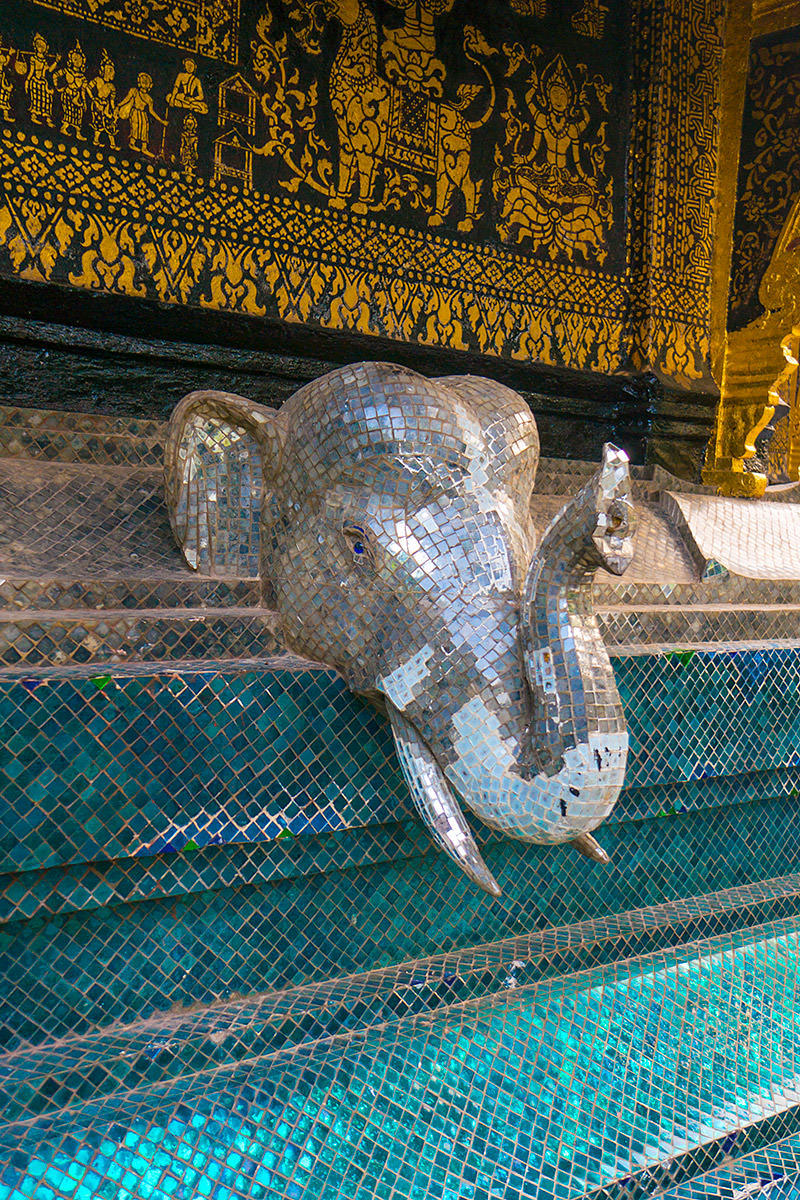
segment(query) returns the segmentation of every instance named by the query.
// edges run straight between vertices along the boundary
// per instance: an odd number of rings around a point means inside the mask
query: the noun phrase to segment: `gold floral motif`
[[[752,157],[741,165],[742,182],[737,202],[736,230],[734,240],[730,305],[735,325],[743,322],[736,318],[737,309],[744,307],[753,296],[769,265],[770,252],[787,217],[794,195],[794,183],[800,176],[800,149],[796,134],[796,123],[792,116],[800,102],[800,76],[797,69],[800,58],[800,42],[795,37],[778,45],[760,46],[754,50],[748,78],[748,105],[751,118],[759,128]],[[774,86],[776,77],[781,78],[781,87]]]
[[[232,63],[237,61],[238,48],[239,0],[32,0],[32,2],[67,15],[120,30],[130,34]]]
[[[629,202],[629,261],[641,278],[633,297],[630,334],[631,360],[636,367],[651,367],[686,385],[704,379],[710,383],[710,327],[711,261],[714,233],[714,202],[719,131],[719,90],[725,4],[720,0],[663,0],[659,5],[637,4],[633,10],[632,42],[648,49],[636,68],[646,70],[646,80],[633,91],[634,145],[647,145],[647,153],[634,155]]]
[[[289,67],[287,59],[287,40],[285,35],[273,42],[270,37],[271,18],[268,11],[257,22],[257,37],[252,44],[252,70],[262,88],[258,103],[267,126],[267,137],[261,145],[254,147],[255,154],[267,157],[279,156],[289,170],[289,178],[281,181],[281,186],[295,192],[302,182],[327,197],[332,189],[333,169],[327,149],[316,131],[317,115],[317,81],[305,90],[301,87],[298,69]],[[220,122],[231,123],[230,113],[221,107]],[[254,133],[255,114],[247,121]]]
[[[144,230],[124,220],[112,223],[95,216],[85,217],[81,214],[65,212],[65,221],[74,223],[75,230],[82,233],[81,244],[80,269],[69,274],[69,283],[88,289],[120,293],[125,295],[143,297],[147,295],[147,289],[144,283],[137,283],[137,257]]]
[[[210,280],[207,292],[200,297],[200,305],[204,307],[243,313],[254,316],[265,316],[267,307],[256,300],[260,281],[263,277],[262,269],[264,257],[263,253],[244,247],[221,243],[215,249],[210,261]]]
[[[71,246],[79,216],[75,214],[72,219],[57,206],[50,205],[32,196],[18,198],[16,204],[9,195],[7,203],[0,208],[0,237],[7,248],[14,273],[25,279],[41,282],[50,280],[54,269]]]

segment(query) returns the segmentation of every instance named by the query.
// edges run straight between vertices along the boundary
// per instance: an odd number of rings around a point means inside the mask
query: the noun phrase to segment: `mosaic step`
[[[674,938],[686,921],[683,897],[705,933],[771,904],[795,905],[796,885],[785,880],[795,869],[800,846],[794,797],[800,794],[800,650],[618,657],[615,666],[633,742],[627,785],[601,834],[613,867],[586,863],[569,847],[532,847],[480,831],[477,840],[505,895],[490,905],[427,840],[412,815],[385,721],[351,696],[331,671],[220,676],[218,668],[185,676],[67,679],[2,685],[2,717],[8,748],[2,774],[4,808],[1,964],[7,982],[2,1001],[2,1040],[6,1049],[98,1032],[110,1024],[149,1019],[172,1008],[228,1002],[239,996],[318,982],[441,951],[525,935],[543,922],[554,927],[663,903]],[[584,928],[555,944],[560,953],[599,939]],[[733,905],[705,894],[749,888]],[[652,913],[637,919],[645,932],[662,920]]]
[[[17,579],[47,577],[106,578],[120,577],[191,579],[175,544],[163,500],[161,468],[92,466],[91,471],[78,464],[26,461],[0,457],[0,486],[6,503],[0,530],[0,567],[5,575]],[[655,504],[642,505],[636,558],[631,568],[631,578],[657,581],[664,572],[664,561],[670,564],[669,575],[673,582],[688,581],[696,573],[669,521]],[[533,522],[543,530],[564,503],[562,495],[537,495],[532,510]]]
[[[777,1136],[771,1144],[743,1153],[737,1153],[721,1166],[712,1167],[673,1186],[669,1174],[665,1171],[663,1200],[718,1200],[722,1197],[740,1200],[797,1200],[800,1195],[800,1135]],[[737,1141],[746,1142],[745,1138],[737,1137]]]
[[[656,648],[667,654],[676,647],[695,648],[727,645],[732,648],[746,640],[749,644],[760,642],[764,646],[781,642],[796,644],[800,635],[800,604],[770,604],[759,606],[746,606],[732,603],[719,605],[686,604],[679,607],[675,605],[628,605],[598,612],[599,623],[606,645],[615,648],[630,648],[638,645],[652,653]]]
[[[583,921],[479,947],[313,984],[252,996],[245,1000],[156,1015],[149,1020],[102,1029],[83,1037],[67,1037],[31,1048],[20,1048],[0,1060],[0,1106],[5,1124],[25,1120],[132,1088],[171,1080],[190,1071],[209,1070],[338,1035],[359,1033],[388,1021],[440,1010],[456,1002],[497,996],[504,991],[646,952],[692,942],[704,935],[712,918],[717,933],[763,925],[766,920],[800,916],[800,876],[793,874],[752,887],[737,888],[609,917]]]
[[[166,427],[162,422],[131,418],[119,418],[98,414],[0,406],[0,456],[45,461],[92,464],[106,466],[161,467]]]
[[[99,579],[116,576],[186,580],[187,572],[175,546],[163,501],[161,473],[157,468],[93,466],[0,458],[0,485],[5,502],[0,523],[0,565],[4,574],[14,578],[56,577],[78,579]]]
[[[5,673],[24,674],[35,666],[58,667],[89,664],[95,669],[129,663],[159,663],[210,660],[215,662],[269,660],[279,656],[285,648],[274,632],[276,613],[263,608],[228,606],[213,608],[145,608],[96,611],[70,610],[0,613],[0,662]]]
[[[77,1104],[0,1130],[0,1142],[9,1163],[0,1182],[2,1200],[102,1195],[112,1187],[137,1195],[187,1194],[205,1182],[217,1197],[268,1196],[288,1200],[387,1195],[446,1197],[449,1169],[475,1185],[475,1195],[571,1200],[597,1194],[613,1200],[654,1194],[654,1183],[682,1183],[800,1132],[798,989],[799,920],[793,918],[526,984],[507,977],[503,992],[455,1003],[251,1057],[228,1067],[198,1070],[190,1058],[180,1078]]]
[[[268,658],[282,651],[274,636],[275,616],[262,606],[258,580],[204,578],[187,570],[177,551],[164,508],[161,466],[164,426],[157,422],[48,411],[0,410],[0,483],[6,503],[0,525],[0,666],[13,672],[48,663],[68,667]],[[793,538],[796,505],[761,505],[748,538],[727,544],[713,533],[717,511],[707,489],[696,487],[678,495],[669,489],[678,482],[658,467],[635,469],[640,514],[634,560],[623,581],[599,572],[596,588],[603,634],[611,646],[726,643],[792,639],[796,632],[796,607],[800,600],[800,562],[764,563],[761,548],[771,540]],[[541,531],[595,468],[590,464],[541,461],[531,520]],[[736,511],[729,518],[740,525],[748,513]],[[682,608],[680,616],[663,608]]]
[[[184,606],[95,611],[76,609],[0,612],[0,679],[27,678],[31,671],[45,669],[49,678],[75,669],[86,675],[127,666],[149,669],[158,664],[174,664],[177,670],[201,662],[238,665],[261,663],[265,668],[282,659],[291,659],[278,632],[276,611],[256,606],[239,607],[232,603],[226,606],[194,608]],[[599,627],[607,647],[616,651],[669,654],[676,650],[709,650],[797,645],[800,632],[800,604],[739,605],[634,605],[601,607],[597,610]],[[312,671],[319,666],[304,660],[296,660]]]
[[[0,580],[0,611],[7,619],[11,619],[11,609],[19,619],[27,609],[32,614],[47,614],[47,620],[54,620],[75,610],[88,611],[96,618],[98,610],[115,610],[121,614],[129,610],[166,609],[192,609],[261,608],[261,580],[201,577],[187,571],[182,579],[144,579],[134,576],[94,580],[44,577],[32,579],[6,577]]]
[[[385,717],[352,695],[336,672],[289,666],[233,663],[225,670],[214,664],[181,671],[159,670],[125,676],[109,673],[86,678],[44,674],[0,680],[0,717],[5,735],[2,793],[5,817],[0,843],[0,870],[17,871],[167,852],[228,842],[265,842],[286,834],[297,836],[379,825],[413,815]],[[735,802],[724,792],[715,800],[710,781],[738,777],[739,803],[782,793],[780,777],[748,793],[743,775],[778,771],[791,780],[800,763],[800,646],[614,655],[614,667],[631,739],[625,786],[617,809],[630,821],[659,815],[664,809],[662,795],[640,792],[674,785],[696,792],[686,807],[707,808]]]

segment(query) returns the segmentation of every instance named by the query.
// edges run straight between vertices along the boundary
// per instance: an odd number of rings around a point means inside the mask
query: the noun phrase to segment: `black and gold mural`
[[[729,329],[741,329],[764,311],[758,293],[780,235],[800,194],[800,30],[799,26],[754,39],[751,50],[742,134],[734,232],[729,307]]]
[[[683,383],[707,378],[709,288],[723,0],[607,0],[445,0],[20,0],[0,12],[0,272],[26,279],[294,322],[603,372],[648,368]]]

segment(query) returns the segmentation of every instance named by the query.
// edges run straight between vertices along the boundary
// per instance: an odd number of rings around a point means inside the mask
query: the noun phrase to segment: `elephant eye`
[[[368,534],[362,526],[356,525],[345,525],[343,529],[343,535],[356,562],[365,562],[371,560],[371,553]]]

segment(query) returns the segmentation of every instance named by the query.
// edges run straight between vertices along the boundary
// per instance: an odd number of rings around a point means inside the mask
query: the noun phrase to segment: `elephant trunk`
[[[418,809],[439,843],[474,881],[495,895],[498,888],[485,866],[455,800],[454,792],[480,820],[506,835],[537,844],[571,843],[596,861],[609,861],[590,834],[610,813],[623,786],[629,737],[612,667],[593,612],[591,589],[595,571],[601,566],[621,575],[632,557],[633,518],[627,457],[613,446],[605,446],[603,465],[590,483],[562,509],[547,530],[529,568],[524,589],[521,623],[522,666],[532,698],[532,714],[525,746],[509,735],[493,700],[478,690],[450,715],[447,752],[440,754],[426,745],[403,715],[389,703],[388,708],[402,769]]]

